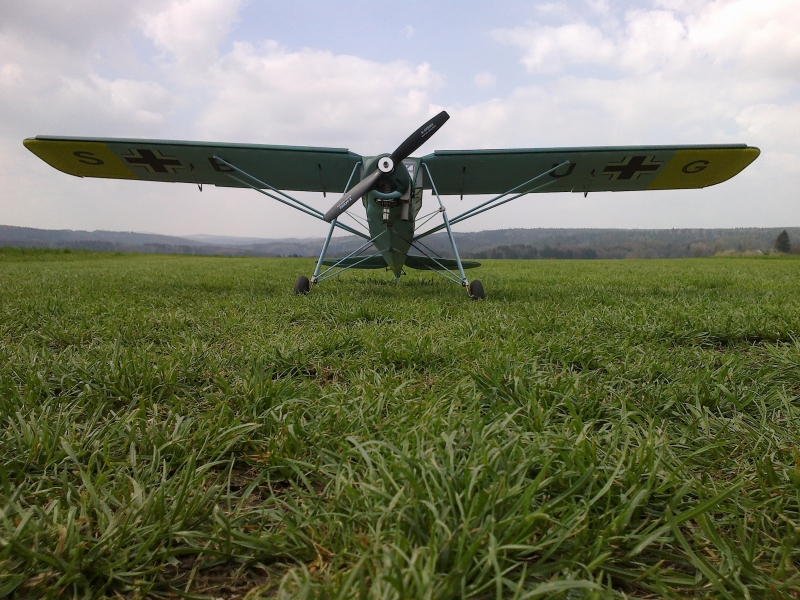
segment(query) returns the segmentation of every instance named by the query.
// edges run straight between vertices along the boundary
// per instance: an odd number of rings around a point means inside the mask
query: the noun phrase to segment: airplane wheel
[[[474,280],[470,282],[468,291],[469,293],[469,297],[474,300],[481,300],[485,299],[485,294],[483,286],[480,280]]]
[[[309,279],[304,275],[300,275],[297,279],[294,285],[294,293],[297,295],[307,295],[310,291],[310,284]]]

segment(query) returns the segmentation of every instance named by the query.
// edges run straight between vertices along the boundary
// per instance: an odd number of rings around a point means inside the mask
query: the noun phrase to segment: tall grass
[[[469,302],[463,290],[431,275],[412,274],[396,288],[390,275],[349,273],[297,298],[290,293],[295,276],[313,270],[310,260],[113,255],[0,252],[0,595],[23,597],[247,597],[412,598],[798,597],[800,574],[800,261],[790,258],[649,261],[488,261],[476,274],[487,287],[487,302]]]

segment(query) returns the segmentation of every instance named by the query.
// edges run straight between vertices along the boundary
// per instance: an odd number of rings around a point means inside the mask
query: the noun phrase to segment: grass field
[[[800,260],[788,258],[615,261],[489,261],[471,274],[485,282],[488,300],[470,303],[462,289],[433,275],[412,273],[397,287],[385,272],[349,273],[300,298],[290,294],[295,277],[313,269],[312,260],[113,255],[6,250],[0,254],[0,596],[33,597],[273,597],[385,598],[798,597],[800,582]]]

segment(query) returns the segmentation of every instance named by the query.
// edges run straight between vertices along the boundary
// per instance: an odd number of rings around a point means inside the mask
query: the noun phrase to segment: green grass
[[[475,304],[460,288],[433,275],[412,273],[397,287],[385,272],[348,273],[299,298],[290,294],[294,278],[313,269],[312,261],[8,251],[0,252],[0,592],[19,597],[242,597],[417,598],[798,597],[800,563],[800,261],[790,258],[647,261],[488,261],[472,275],[483,280],[489,299]]]

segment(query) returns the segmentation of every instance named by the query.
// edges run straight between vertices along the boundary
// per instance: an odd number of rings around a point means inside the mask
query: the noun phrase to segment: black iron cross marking
[[[609,180],[623,180],[638,179],[640,175],[653,172],[659,169],[662,163],[655,160],[655,157],[641,156],[634,156],[630,157],[625,157],[621,163],[611,163],[604,168],[603,173],[609,176]]]
[[[174,157],[164,156],[159,150],[139,149],[130,149],[130,155],[123,156],[130,165],[144,167],[148,172],[155,173],[175,173],[178,169],[183,168],[181,162]]]

